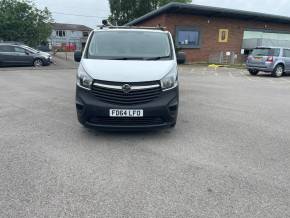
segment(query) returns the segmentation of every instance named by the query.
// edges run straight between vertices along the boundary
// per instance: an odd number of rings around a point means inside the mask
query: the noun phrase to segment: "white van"
[[[177,60],[171,34],[161,28],[114,27],[110,26],[103,26],[91,33],[86,46],[83,52],[75,52],[75,61],[80,62],[77,77],[76,100],[77,115],[79,122],[85,126],[100,128],[127,128],[131,129],[148,128],[175,127],[177,118],[179,99]]]

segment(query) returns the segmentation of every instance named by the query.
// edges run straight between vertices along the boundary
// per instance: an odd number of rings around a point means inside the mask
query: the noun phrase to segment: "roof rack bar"
[[[151,27],[139,26],[118,26],[102,25],[100,25],[96,27],[99,27],[101,29],[105,28],[112,29],[138,29],[153,30],[158,30],[165,31],[166,29],[166,27],[159,26],[155,27]]]

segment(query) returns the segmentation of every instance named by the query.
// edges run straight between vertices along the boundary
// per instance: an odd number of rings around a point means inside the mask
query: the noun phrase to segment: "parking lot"
[[[149,132],[137,132],[109,133],[85,129],[77,122],[74,103],[76,66],[64,63],[62,67],[53,66],[39,69],[0,68],[0,217],[177,217],[290,217],[290,133],[290,76],[275,78],[263,74],[256,77],[249,76],[245,69],[211,68],[203,66],[180,66],[180,112],[176,128]]]

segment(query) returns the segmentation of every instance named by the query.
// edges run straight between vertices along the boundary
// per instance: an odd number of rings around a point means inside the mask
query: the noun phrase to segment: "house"
[[[92,30],[91,28],[83,25],[73,24],[55,23],[50,24],[52,25],[53,30],[51,35],[49,38],[49,44],[52,49],[58,49],[67,51],[82,50],[84,47],[88,38],[89,34]]]
[[[201,62],[224,63],[231,64],[245,61],[245,56],[254,48],[258,46],[281,46],[290,47],[290,17],[279,16],[268,14],[238,10],[197,5],[192,4],[174,3],[170,3],[162,7],[128,23],[127,25],[140,26],[155,26],[160,25],[166,27],[173,35],[177,49],[182,50],[186,53],[187,62]]]

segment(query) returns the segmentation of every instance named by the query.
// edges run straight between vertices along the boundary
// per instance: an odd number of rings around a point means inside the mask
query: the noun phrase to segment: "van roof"
[[[144,27],[126,26],[98,26],[98,28],[93,31],[140,31],[157,32],[168,32],[165,27]]]

